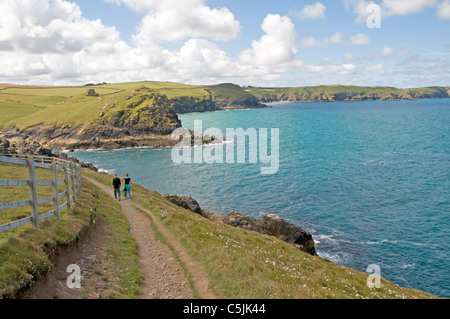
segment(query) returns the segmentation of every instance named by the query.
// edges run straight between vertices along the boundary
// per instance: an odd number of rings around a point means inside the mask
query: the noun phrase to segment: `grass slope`
[[[369,289],[366,284],[368,274],[336,265],[329,261],[316,256],[311,256],[275,238],[214,222],[172,204],[159,194],[134,184],[132,188],[133,202],[153,212],[159,220],[179,241],[193,258],[203,264],[218,295],[225,298],[250,298],[261,299],[278,298],[282,299],[323,298],[433,298],[432,295],[416,290],[404,288],[383,279],[381,289]],[[86,171],[87,175],[109,186],[113,176],[103,173],[97,173]]]
[[[131,83],[108,84],[84,87],[59,87],[37,86],[14,86],[0,85],[0,129],[4,129],[14,125],[22,129],[38,124],[79,125],[88,124],[97,120],[104,109],[114,105],[116,111],[126,108],[126,100],[130,92],[144,86],[162,95],[166,95],[174,104],[178,112],[195,111],[216,110],[223,106],[246,104],[250,102],[257,104],[256,99],[250,94],[235,84],[223,84],[207,86],[198,86],[167,82],[133,82]],[[98,98],[85,96],[86,89],[95,89],[96,93],[101,94]],[[188,99],[188,103],[184,105],[179,102]],[[156,123],[160,120],[155,118]]]
[[[172,204],[159,194],[133,183],[132,189],[133,201],[138,208],[143,207],[153,212],[168,231],[172,233],[192,257],[203,265],[217,294],[224,298],[286,299],[317,298],[433,298],[434,296],[420,291],[401,287],[383,279],[381,289],[369,289],[366,284],[368,274],[336,265],[329,261],[316,256],[311,256],[275,238],[214,222]],[[106,222],[108,231],[106,242],[110,258],[115,266],[114,276],[118,278],[118,287],[107,297],[112,298],[138,298],[140,293],[139,289],[142,279],[137,265],[138,261],[135,242],[129,233],[129,226],[116,202],[85,180],[83,184],[80,200],[76,203],[73,215],[64,214],[60,222],[53,218],[42,222],[39,231],[26,226],[4,234],[0,243],[0,295],[13,296],[19,290],[29,286],[44,275],[52,266],[49,256],[51,252],[61,246],[73,244],[86,229],[91,227],[98,214],[102,215]],[[112,175],[84,170],[83,173],[107,185],[111,183]],[[7,177],[20,179],[23,172],[11,172]],[[16,200],[17,195],[11,194],[9,200]],[[155,234],[163,233],[155,228]]]
[[[62,88],[61,91],[54,89],[46,89],[24,88],[22,89],[12,89],[16,94],[22,91],[22,95],[15,95],[16,102],[6,99],[4,91],[0,91],[0,112],[3,111],[0,116],[0,120],[4,128],[14,125],[21,129],[32,126],[37,124],[71,126],[86,125],[109,119],[115,113],[121,111],[130,111],[139,112],[142,108],[150,106],[158,111],[158,107],[155,102],[156,96],[145,101],[142,105],[135,101],[138,97],[132,95],[133,90],[120,90],[100,89],[96,88],[96,93],[107,92],[109,93],[98,97],[91,97],[85,96],[84,92],[80,95],[80,88]],[[148,125],[153,125],[153,121],[161,125],[171,125],[164,116],[163,112],[154,112],[153,117]],[[44,96],[45,93],[50,94],[65,94],[57,96],[56,95]]]
[[[83,181],[83,185],[80,198],[73,208],[73,215],[63,214],[60,221],[52,218],[40,222],[40,230],[33,229],[28,225],[17,228],[11,231],[0,234],[0,297],[15,298],[19,292],[31,287],[52,268],[51,254],[65,246],[74,244],[88,229],[93,227],[99,215],[103,216],[106,226],[106,234],[105,243],[108,253],[106,257],[114,266],[111,271],[117,283],[106,298],[136,298],[140,296],[141,275],[137,265],[138,259],[137,255],[136,244],[129,232],[129,226],[121,211],[120,206],[108,196],[97,189],[87,181]],[[9,176],[21,179],[23,173],[19,169],[9,172]],[[21,195],[9,192],[8,201],[18,200]],[[7,215],[8,210],[0,212]],[[0,176],[4,177],[4,170]]]

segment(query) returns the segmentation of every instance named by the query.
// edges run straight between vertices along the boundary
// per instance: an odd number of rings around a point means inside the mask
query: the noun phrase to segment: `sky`
[[[240,85],[289,87],[338,84],[347,85],[411,87],[436,86],[450,86],[450,0],[336,0],[330,1],[252,0],[0,0],[0,83],[46,85],[82,85],[88,83],[115,83],[141,81],[166,81],[190,84],[215,84],[232,82]]]

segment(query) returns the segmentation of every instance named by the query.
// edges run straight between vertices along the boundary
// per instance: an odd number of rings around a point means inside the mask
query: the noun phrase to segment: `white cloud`
[[[368,58],[378,58],[382,57],[399,56],[406,56],[410,54],[410,51],[408,50],[396,50],[391,47],[387,45],[384,45],[381,50],[378,50],[371,56]]]
[[[450,1],[448,0],[446,0],[439,4],[437,14],[440,19],[450,19]]]
[[[384,45],[382,49],[379,53],[379,55],[384,57],[393,55],[395,52],[396,51],[392,48],[386,45]]]
[[[128,45],[121,41],[119,32],[113,27],[108,27],[102,24],[101,20],[89,20],[84,17],[78,5],[74,3],[62,0],[2,0],[0,4],[0,11],[5,16],[0,21],[0,44],[4,43],[8,45],[0,45],[0,77],[4,82],[41,83],[49,83],[62,79],[68,81],[75,82],[85,74],[110,67],[114,70],[120,64],[120,60],[116,54],[116,47]],[[109,57],[114,57],[119,61],[115,66],[107,63]]]
[[[370,39],[367,35],[363,34],[357,34],[353,36],[350,39],[351,44],[356,45],[361,45],[370,44]]]
[[[324,19],[325,17],[326,6],[321,3],[322,2],[318,2],[313,5],[308,5],[304,6],[302,10],[299,12],[294,14],[300,19]]]
[[[368,66],[362,73],[378,74],[382,75],[386,73],[387,73],[386,68],[385,70],[384,64],[381,63],[373,66]]]
[[[325,43],[339,44],[343,42],[342,41],[344,37],[342,33],[336,32],[338,33],[335,33],[329,37],[325,39]]]
[[[364,23],[366,22],[369,15],[370,14],[366,11],[370,4],[374,4],[376,3],[372,1],[358,0],[343,0],[345,5],[347,9],[351,8],[354,13],[355,15],[356,13],[356,22],[360,23]]]
[[[203,0],[185,0],[177,2],[173,0],[163,0],[165,1],[157,0],[103,0],[110,3],[115,3],[119,5],[125,5],[134,11],[147,13],[153,10],[162,11],[173,9],[174,6],[181,10],[189,10],[190,8],[202,6],[205,1]]]
[[[382,18],[386,18],[394,16],[403,16],[407,15],[414,14],[421,12],[427,8],[436,7],[438,3],[437,0],[407,0],[409,1],[401,0],[382,0],[381,3],[372,1],[360,0],[343,0],[346,7],[351,8],[356,15],[356,22],[361,23],[365,23],[371,12],[368,12],[368,7],[374,4],[379,5],[381,10]],[[440,15],[441,10],[438,8],[438,15]],[[445,11],[445,4],[444,6],[444,13]]]
[[[344,59],[348,61],[352,61],[357,59],[356,58],[354,54],[352,53],[347,53],[344,55]]]
[[[310,37],[304,38],[302,41],[302,45],[308,47],[320,46],[324,46],[324,43],[317,40],[316,39],[316,38],[312,36]]]
[[[382,0],[382,6],[385,11],[386,15],[390,16],[395,15],[401,15],[401,16],[410,14],[414,14],[422,11],[428,7],[432,7],[436,5],[436,0],[410,0],[406,1],[402,0]]]
[[[214,43],[205,39],[191,39],[183,45],[179,51],[170,52],[167,60],[165,63],[166,72],[170,73],[174,77],[186,81],[192,81],[192,78],[202,79],[217,80],[221,78],[232,77],[235,73],[237,67],[234,61]]]
[[[107,0],[131,8],[142,13],[142,21],[135,21],[138,28],[131,44],[124,42],[115,27],[107,26],[99,19],[88,20],[77,4],[66,0],[0,0],[0,9],[0,82],[30,84],[81,84],[91,82],[121,82],[145,80],[159,80],[198,84],[205,83],[232,82],[244,84],[264,84],[273,85],[281,80],[298,81],[300,77],[308,81],[327,81],[353,79],[373,74],[386,75],[384,64],[366,65],[367,61],[379,59],[376,63],[397,60],[388,58],[408,55],[409,51],[383,46],[366,58],[356,57],[352,52],[345,55],[340,64],[324,57],[322,64],[312,64],[297,60],[297,38],[295,26],[289,17],[273,14],[267,15],[261,25],[264,34],[253,42],[236,58],[231,58],[218,42],[235,38],[243,27],[228,8],[213,8],[206,5],[206,0],[161,1],[151,0]],[[347,39],[342,33],[337,32],[324,38],[307,37],[301,42],[306,46],[330,47],[336,45],[344,46],[370,43],[370,38],[363,34],[355,34]],[[445,18],[450,0],[440,0],[440,14]],[[172,45],[165,47],[167,41],[177,41],[178,47]]]
[[[357,69],[356,65],[349,63],[345,63],[347,64],[337,65],[305,65],[303,68],[304,71],[311,73],[329,74],[333,74],[346,75],[354,73]]]
[[[344,36],[341,32],[337,32],[326,38],[322,41],[319,41],[314,37],[313,36],[305,38],[302,41],[302,45],[308,47],[315,47],[313,46],[320,47],[325,47],[331,44],[340,44],[343,42]]]
[[[61,0],[24,0],[20,1],[10,0],[4,0],[0,2],[0,12],[2,12],[2,18],[0,21],[0,42],[8,43],[7,50],[24,51],[30,53],[73,52],[80,51],[84,46],[86,42],[104,42],[111,43],[120,40],[119,32],[113,27],[107,27],[102,24],[100,20],[91,21],[83,18],[79,7],[73,3]]]
[[[0,81],[6,83],[39,84],[76,84],[106,82],[120,82],[146,80],[157,80],[194,83],[213,83],[246,79],[258,81],[276,79],[291,67],[295,68],[296,40],[295,26],[289,18],[276,15],[268,15],[261,25],[264,35],[258,40],[253,42],[251,48],[243,52],[238,59],[232,59],[213,41],[235,36],[241,26],[228,9],[213,9],[203,5],[204,1],[186,1],[179,5],[175,11],[166,1],[152,1],[120,0],[120,4],[135,5],[135,9],[146,13],[134,38],[134,44],[130,45],[121,40],[119,32],[113,27],[106,26],[99,20],[87,20],[77,5],[63,0],[5,0],[0,3],[0,11],[8,13],[0,22]],[[178,11],[180,6],[187,10],[196,8],[201,10],[193,12],[192,21],[178,19],[174,23],[180,30],[172,26],[161,32],[147,28],[156,21],[164,22],[164,16],[181,17],[182,13]],[[167,38],[184,42],[179,49],[165,49],[163,45]]]
[[[133,39],[136,45],[142,46],[155,42],[161,43],[166,42],[176,42],[191,38],[203,37],[221,41],[226,41],[235,38],[240,32],[242,27],[239,22],[235,18],[233,13],[228,8],[210,8],[204,4],[205,0],[166,0],[162,1],[158,0],[105,0],[109,2],[126,5],[134,10],[146,13],[138,28],[138,34],[134,35]]]
[[[261,27],[265,34],[257,41],[253,41],[252,48],[245,51],[240,55],[239,60],[241,64],[274,65],[280,64],[293,61],[297,52],[295,45],[296,39],[296,32],[295,27],[291,20],[287,17],[276,14],[269,14],[262,23]]]
[[[69,84],[92,82],[114,82],[133,81],[151,78],[157,79],[190,80],[197,75],[201,78],[224,75],[236,69],[236,63],[231,59],[213,43],[204,39],[190,39],[178,50],[169,51],[162,47],[163,38],[171,40],[178,40],[190,37],[210,37],[216,40],[223,40],[236,36],[241,27],[227,8],[213,9],[203,5],[204,1],[191,0],[178,2],[172,1],[156,1],[118,0],[114,2],[132,6],[147,13],[142,21],[140,30],[135,36],[135,46],[131,46],[122,41],[119,32],[113,27],[107,27],[99,20],[89,20],[84,17],[78,5],[64,0],[1,0],[0,11],[5,16],[0,21],[0,78],[2,82]],[[166,16],[175,20],[165,20]]]

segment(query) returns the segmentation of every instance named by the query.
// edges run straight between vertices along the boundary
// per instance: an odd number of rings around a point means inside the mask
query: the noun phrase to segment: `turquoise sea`
[[[198,200],[202,208],[221,214],[234,210],[256,217],[263,213],[275,214],[310,231],[313,235],[319,255],[341,265],[365,271],[370,264],[380,265],[382,276],[400,285],[423,290],[441,297],[450,297],[450,99],[431,100],[374,102],[351,102],[288,104],[275,104],[269,109],[229,111],[179,115],[184,127],[193,128],[194,120],[202,120],[204,130],[213,127],[219,128],[225,133],[227,128],[280,128],[280,165],[277,175],[261,175],[261,164],[174,164],[171,158],[171,149],[151,149],[145,148],[110,151],[77,151],[73,155],[83,161],[90,162],[103,170],[123,176],[128,172],[133,181],[158,192],[191,196]]]

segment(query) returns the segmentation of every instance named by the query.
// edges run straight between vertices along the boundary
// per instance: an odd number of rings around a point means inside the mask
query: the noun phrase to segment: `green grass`
[[[75,243],[79,235],[90,226],[90,214],[84,210],[74,209],[74,214],[65,216],[59,222],[54,218],[48,219],[40,223],[40,229],[33,229],[29,228],[9,236],[9,239],[0,244],[0,295],[14,297],[15,293],[30,286],[45,275],[52,267],[52,265],[48,255],[60,245],[69,245]]]
[[[160,222],[175,236],[193,258],[203,265],[217,294],[225,298],[250,298],[261,299],[278,298],[282,299],[319,298],[371,298],[375,299],[396,298],[433,298],[429,294],[416,290],[403,288],[383,279],[381,289],[369,289],[366,284],[368,274],[344,267],[337,266],[328,260],[306,254],[275,238],[213,222],[191,212],[178,207],[170,203],[161,195],[134,184],[132,188],[133,202],[155,214]],[[90,176],[107,185],[110,184],[112,176],[103,173],[85,172]]]
[[[39,124],[53,124],[73,126],[92,124],[100,119],[100,114],[107,110],[116,111],[126,109],[127,104],[130,93],[127,91],[115,91],[116,93],[103,96],[102,98],[90,97],[86,97],[84,94],[66,99],[62,102],[38,109],[34,112],[19,118],[19,113],[16,118],[9,113],[8,117],[9,121],[6,122],[5,127],[11,126],[13,124],[20,128],[24,128]]]
[[[112,272],[114,277],[118,278],[116,287],[107,298],[139,298],[142,278],[137,265],[138,259],[136,244],[129,232],[129,226],[118,204],[108,196],[86,181],[84,181],[79,200],[73,207],[73,215],[64,214],[59,222],[55,217],[40,222],[40,229],[32,229],[30,225],[25,226],[1,234],[0,241],[0,296],[14,297],[17,292],[31,286],[51,269],[52,265],[49,257],[50,253],[62,246],[74,244],[84,232],[95,224],[97,216],[101,215],[106,223],[106,235],[104,243],[108,253],[106,258],[110,260],[113,267]],[[25,173],[19,169],[14,170],[10,167],[1,166],[0,171],[1,179],[21,179]],[[8,198],[14,200],[20,195],[9,192]],[[38,177],[46,173],[39,170]],[[2,189],[2,197],[5,194]]]
[[[84,95],[87,89],[91,88],[95,89],[97,93],[103,95],[116,92],[123,89],[117,88],[117,89],[99,86],[87,87],[67,87],[45,86],[17,86],[13,87],[7,88],[1,91],[0,92],[3,95],[18,95],[22,96],[45,97],[61,96],[64,97],[71,97],[79,95]]]
[[[123,105],[123,101],[132,91],[144,86],[167,96],[170,100],[187,102],[175,103],[175,108],[180,112],[209,110],[217,108],[210,105],[201,103],[211,100],[224,106],[231,105],[254,105],[257,99],[264,102],[285,100],[289,97],[307,101],[313,99],[322,100],[327,97],[337,100],[389,99],[425,98],[448,96],[449,88],[437,87],[410,89],[399,89],[392,87],[368,87],[336,85],[292,88],[259,88],[249,87],[244,90],[239,86],[233,84],[203,85],[191,85],[178,83],[146,81],[147,82],[137,82],[99,85],[86,87],[16,86],[0,85],[0,130],[15,125],[21,129],[41,123],[45,124],[78,125],[89,124],[97,120],[104,109],[112,105]],[[85,96],[86,89],[94,88],[100,94],[98,98]]]
[[[13,187],[1,187],[0,198],[0,203],[5,203],[19,201],[29,200],[29,186],[15,186]],[[0,163],[0,179],[5,180],[28,180],[28,172],[26,167],[22,166]],[[16,208],[0,211],[0,225],[6,224],[18,220],[31,216],[31,208],[28,206]],[[37,181],[52,181],[51,170],[39,168],[36,168],[35,172]],[[52,186],[37,186],[37,198],[46,198],[53,197],[53,190]],[[31,225],[28,224],[8,232],[0,233],[0,244],[6,240],[13,234],[21,232],[22,230],[31,228]],[[53,210],[53,203],[38,204],[38,213],[43,214]],[[65,189],[65,185],[61,183],[58,187],[58,193],[62,193]],[[58,171],[58,179],[60,180],[64,178],[63,171]],[[66,199],[64,197],[60,199],[60,204],[64,203]],[[68,211],[66,208],[60,213],[64,214]]]
[[[182,84],[169,82],[133,82],[129,83],[109,84],[85,87],[56,87],[34,86],[7,86],[2,90],[0,86],[0,129],[15,126],[22,129],[39,124],[54,124],[72,126],[90,124],[99,120],[100,114],[114,105],[116,110],[126,108],[128,98],[131,92],[144,86],[166,96],[170,99],[177,99],[185,97],[191,98],[198,102],[212,99],[220,101],[226,99],[229,103],[240,102],[253,98],[251,94],[244,91],[241,87],[231,84],[224,84],[207,86]],[[92,88],[101,95],[97,97],[85,97],[85,91]]]

